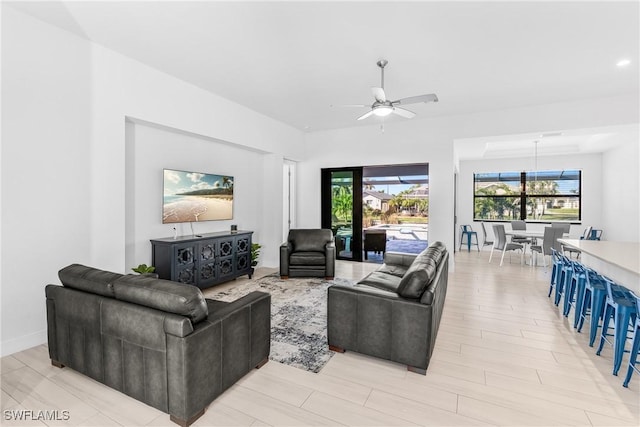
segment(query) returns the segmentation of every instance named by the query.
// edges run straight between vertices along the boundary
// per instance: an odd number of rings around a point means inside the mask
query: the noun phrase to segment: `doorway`
[[[283,222],[282,229],[283,233],[282,240],[283,242],[287,241],[289,230],[296,227],[296,213],[295,209],[296,203],[296,163],[285,159],[283,165]]]
[[[429,189],[428,164],[408,164],[334,168],[322,169],[322,227],[331,229],[335,237],[338,259],[383,263],[384,254],[387,250],[414,253],[418,253],[428,246],[428,201]]]
[[[322,228],[331,229],[334,235],[336,246],[336,258],[357,261],[362,261],[362,241],[360,237],[362,233],[362,167],[347,167],[345,168],[338,168],[322,169],[321,176],[321,218]]]

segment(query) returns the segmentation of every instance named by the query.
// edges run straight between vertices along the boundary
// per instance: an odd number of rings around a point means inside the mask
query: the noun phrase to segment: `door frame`
[[[356,261],[362,261],[363,255],[362,250],[363,246],[362,237],[363,208],[362,203],[363,173],[363,167],[342,167],[338,168],[321,168],[321,228],[332,229],[332,184],[331,180],[333,172],[352,172],[353,179],[352,186],[352,195],[353,199],[352,210],[352,235],[351,246],[352,258],[340,257],[338,253],[336,255],[337,259],[342,259]]]

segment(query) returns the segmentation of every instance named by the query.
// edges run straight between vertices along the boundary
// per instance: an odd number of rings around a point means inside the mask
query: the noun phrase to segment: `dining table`
[[[505,235],[510,236],[520,236],[524,237],[537,239],[538,238],[543,238],[544,236],[544,231],[537,231],[517,230],[505,231]]]
[[[532,245],[537,244],[537,239],[544,239],[544,230],[538,231],[530,230],[532,231],[524,230],[512,230],[510,231],[505,231],[505,235],[510,236],[516,236],[529,238],[533,239]],[[525,254],[527,253],[526,246],[528,245],[524,242],[524,250]],[[563,233],[563,237],[568,236],[568,233]],[[526,264],[526,257],[525,262]]]

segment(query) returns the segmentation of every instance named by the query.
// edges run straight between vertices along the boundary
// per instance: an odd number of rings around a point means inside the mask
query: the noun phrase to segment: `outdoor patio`
[[[428,247],[428,240],[389,239],[388,238],[386,245],[386,250],[390,252],[419,253]],[[383,257],[382,253],[369,252],[368,259],[363,262],[376,263],[383,263]]]

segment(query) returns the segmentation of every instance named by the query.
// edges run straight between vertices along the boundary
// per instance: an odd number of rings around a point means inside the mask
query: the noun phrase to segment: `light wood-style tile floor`
[[[513,264],[488,264],[489,252],[457,252],[455,272],[450,274],[446,303],[433,357],[426,376],[407,372],[404,366],[350,352],[335,355],[318,375],[271,361],[259,370],[254,370],[212,403],[196,426],[339,425],[372,426],[445,426],[468,425],[531,426],[571,425],[592,426],[640,426],[640,375],[635,375],[628,390],[621,386],[626,364],[617,378],[612,375],[612,349],[606,348],[600,358],[588,345],[585,333],[577,334],[573,329],[571,319],[565,319],[547,297],[549,273],[543,269],[519,265],[517,256],[513,256]],[[1,359],[1,389],[2,425],[151,426],[173,426],[167,415],[68,369],[57,369],[50,365],[46,346],[42,345]],[[69,421],[8,422],[3,411],[12,409],[45,410],[69,410]],[[337,277],[358,279],[377,267],[373,264],[338,262]],[[274,272],[269,269],[259,269],[258,276]],[[239,279],[225,286],[236,286],[245,279]]]

